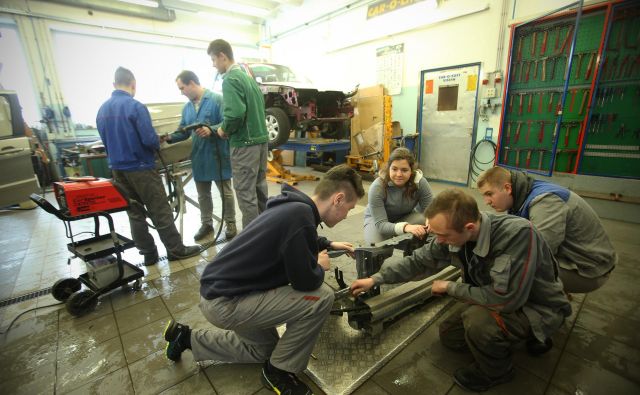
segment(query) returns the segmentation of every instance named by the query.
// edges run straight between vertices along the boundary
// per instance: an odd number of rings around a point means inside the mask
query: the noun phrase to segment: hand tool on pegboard
[[[570,46],[568,46],[568,44],[572,36],[574,28],[574,25],[569,25],[569,29],[568,29],[562,45],[557,51],[554,55],[559,55],[565,51],[565,49],[566,49],[570,50]]]
[[[507,146],[506,146],[504,147],[503,148],[503,164],[508,165],[509,159],[508,160],[509,154],[509,150],[510,152],[511,148]]]
[[[541,92],[538,92],[539,99],[538,100],[538,114],[542,114],[543,102],[543,100],[544,92],[540,91]]]
[[[532,79],[535,80],[537,79],[538,69],[538,65],[539,61],[540,60],[536,59],[531,62],[535,64],[534,65],[533,75]]]
[[[580,121],[582,122],[577,122],[578,126],[578,132],[576,138],[576,146],[580,146],[580,142],[581,132],[586,121]]]
[[[576,70],[576,75],[575,79],[577,80],[580,76],[580,74],[583,58],[585,54],[586,53],[578,53],[575,55],[579,58],[578,59]]]
[[[511,113],[513,109],[513,99],[514,95],[512,93],[509,97],[509,103],[508,112]]]
[[[519,61],[519,70],[517,74],[518,77],[517,82],[522,82],[523,78],[523,69],[525,61]]]
[[[534,93],[528,93],[528,98],[527,111],[528,113],[532,113],[532,106]]]
[[[601,72],[601,76],[600,78],[602,82],[608,78],[608,70],[609,56],[605,55],[605,58],[602,67]]]
[[[523,33],[521,33],[518,39],[517,50],[517,58],[516,56],[517,61],[521,61],[522,59],[522,49],[523,37]]]
[[[528,145],[529,141],[529,140],[531,129],[532,124],[533,120],[527,120],[527,131],[525,141]]]
[[[543,143],[544,137],[545,121],[537,121],[540,125],[540,127],[538,135],[538,141],[539,143]]]
[[[507,121],[507,127],[505,139],[505,144],[507,147],[510,143],[511,127],[513,121]]]
[[[582,115],[585,109],[586,101],[586,99],[588,95],[589,90],[584,88],[583,93],[580,108],[578,115]]]
[[[533,150],[531,149],[527,149],[527,153],[526,158],[525,168],[530,168],[530,165],[532,153]]]
[[[536,49],[537,43],[537,30],[534,30],[532,34],[532,39],[530,51],[531,57],[534,58],[535,56]]]
[[[545,28],[543,32],[543,38],[540,53],[540,55],[545,55],[546,51],[548,37],[549,29],[547,28]]]
[[[563,26],[557,25],[555,29],[556,34],[555,38],[555,42],[554,51],[557,52],[559,48],[559,40],[561,35],[562,27]]]
[[[549,150],[545,149],[537,149],[538,153],[538,166],[537,170],[542,170],[542,165],[544,157],[544,153]]]
[[[571,113],[573,112],[574,105],[575,101],[575,97],[577,93],[577,89],[571,89],[570,92],[571,96],[569,108],[568,112]]]
[[[523,123],[523,121],[517,121],[516,133],[515,134],[514,140],[514,144],[517,144],[519,140],[521,128]]]
[[[527,64],[527,66],[525,74],[525,83],[528,83],[530,74],[531,64],[534,62],[532,61],[528,61]]]
[[[520,153],[521,149],[517,148],[514,149],[516,157],[515,160],[515,167],[519,168]]]
[[[518,115],[522,115],[523,107],[523,96],[526,94],[524,93],[518,93],[519,97],[519,104]]]
[[[548,57],[546,57],[539,59],[542,61],[541,74],[541,81],[545,82],[546,80],[546,65]]]
[[[556,92],[555,91],[551,91],[549,96],[550,96],[548,104],[548,108],[547,111],[552,113],[553,107],[554,96]]]
[[[568,122],[564,124],[566,131],[565,130],[564,144],[565,147],[568,147],[569,143],[570,134],[574,127],[578,126],[581,124],[578,122]]]
[[[559,56],[549,57],[550,62],[552,59],[553,63],[551,71],[550,80],[551,81],[553,81],[555,77],[556,64],[560,57]]]

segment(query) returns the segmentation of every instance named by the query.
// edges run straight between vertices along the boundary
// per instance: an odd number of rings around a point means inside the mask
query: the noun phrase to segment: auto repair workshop
[[[403,394],[640,394],[640,5],[635,0],[0,0],[0,394]]]

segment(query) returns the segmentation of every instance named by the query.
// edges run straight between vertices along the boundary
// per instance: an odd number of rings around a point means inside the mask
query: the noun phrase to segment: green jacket
[[[224,100],[224,118],[222,129],[229,138],[231,147],[241,147],[261,144],[268,141],[268,135],[266,125],[263,95],[257,83],[238,66],[234,64],[223,77],[222,91]]]

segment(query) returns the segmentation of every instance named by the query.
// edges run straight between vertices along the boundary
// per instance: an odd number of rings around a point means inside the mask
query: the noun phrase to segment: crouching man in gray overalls
[[[356,280],[351,286],[352,294],[357,295],[377,284],[409,281],[419,275],[433,275],[450,264],[462,269],[463,283],[435,280],[432,287],[433,294],[447,294],[462,302],[440,326],[440,337],[442,344],[451,349],[470,351],[476,361],[471,365],[457,370],[454,375],[455,382],[465,389],[479,392],[511,380],[514,374],[512,353],[514,343],[527,342],[529,353],[536,354],[548,351],[551,346],[550,337],[571,313],[571,307],[563,292],[563,287],[558,275],[558,265],[545,241],[529,221],[515,216],[480,213],[474,197],[456,189],[449,189],[438,194],[425,212],[433,239],[401,261],[386,260],[379,272],[368,278]]]
[[[267,203],[266,210],[254,220],[215,257],[202,273],[200,309],[207,320],[217,327],[209,330],[192,330],[187,326],[171,320],[166,327],[164,335],[167,342],[166,356],[177,362],[185,349],[191,349],[196,362],[210,360],[235,363],[263,363],[262,380],[267,388],[279,394],[312,394],[307,385],[297,379],[296,374],[305,369],[323,324],[328,316],[334,300],[334,291],[323,283],[325,271],[329,270],[330,264],[326,249],[354,251],[351,243],[333,242],[317,235],[316,227],[322,222],[331,227],[343,220],[364,194],[360,176],[346,165],[339,165],[330,170],[317,185],[311,198],[289,185],[283,185],[281,195],[271,198]],[[286,323],[286,331],[280,339],[276,327]]]

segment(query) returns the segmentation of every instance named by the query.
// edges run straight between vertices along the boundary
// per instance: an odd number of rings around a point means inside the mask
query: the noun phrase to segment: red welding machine
[[[128,209],[128,200],[124,192],[113,183],[113,180],[109,179],[90,177],[73,177],[67,179],[63,182],[55,182],[53,186],[56,198],[62,212],[73,217],[90,214],[98,212],[116,212]]]

